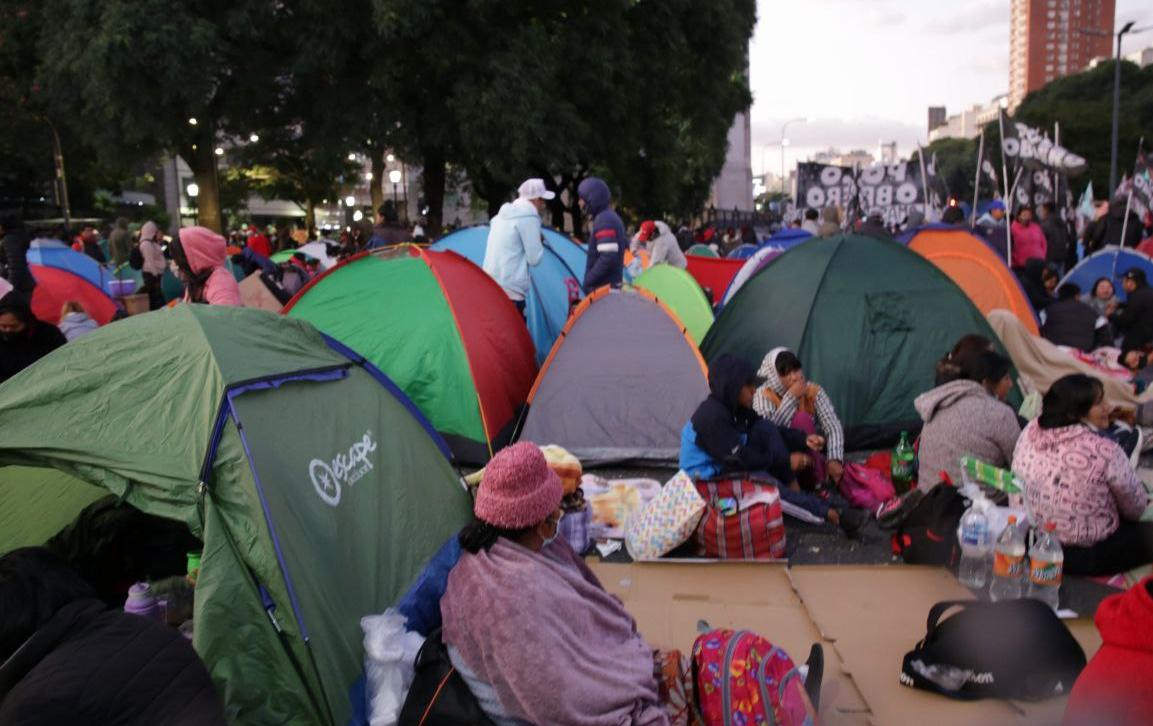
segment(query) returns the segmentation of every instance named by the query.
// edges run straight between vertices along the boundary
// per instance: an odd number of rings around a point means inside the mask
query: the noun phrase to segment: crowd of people
[[[667,723],[669,702],[656,676],[663,658],[638,635],[634,620],[560,537],[563,491],[558,477],[536,446],[524,441],[505,448],[490,461],[474,503],[475,520],[459,534],[460,556],[447,578],[440,606],[447,657],[493,723]],[[1101,382],[1086,375],[1068,375],[1051,385],[1034,420],[1024,420],[1006,403],[1013,385],[1011,363],[989,338],[969,334],[936,365],[934,385],[913,403],[924,424],[918,442],[918,486],[907,498],[961,481],[960,458],[968,455],[1016,472],[1025,482],[1025,505],[1040,522],[1055,522],[1069,575],[1111,575],[1153,562],[1153,523],[1139,521],[1151,501],[1134,468],[1134,438],[1106,403]],[[222,723],[221,705],[205,670],[186,641],[171,629],[106,608],[91,587],[44,549],[25,549],[0,557],[0,611],[21,613],[0,625],[0,721],[50,723],[59,714],[84,712],[110,722],[127,714],[154,722]],[[785,347],[765,351],[759,369],[737,356],[721,355],[708,366],[709,394],[682,427],[679,467],[694,478],[741,475],[777,481],[782,502],[855,538],[875,513],[850,506],[838,491],[846,472],[845,434],[832,399],[820,385],[807,379],[799,355]],[[171,268],[184,286],[184,303],[241,305],[240,289],[227,261],[290,296],[318,272],[315,261],[298,252],[279,265],[271,257],[298,242],[285,232],[251,227],[223,236],[203,227],[185,227],[170,241],[149,221],[135,235],[118,219],[103,243],[93,227],[84,227],[72,242],[77,252],[140,270],[151,308],[163,306],[162,279]],[[1119,343],[1121,360],[1136,371],[1153,360],[1153,293],[1141,269],[1125,270],[1120,278],[1127,300],[1119,302],[1113,280],[1102,278],[1088,292],[1056,284],[1074,239],[1048,208],[1038,224],[1024,207],[1012,222],[1012,265],[1042,319],[1041,334],[1058,344],[1086,351]],[[750,227],[675,231],[664,219],[644,220],[630,236],[604,180],[591,176],[579,185],[579,202],[588,219],[583,290],[623,284],[627,254],[683,269],[687,246],[702,242],[724,251],[758,240]],[[0,383],[53,350],[96,328],[80,304],[67,302],[58,327],[35,319],[28,304],[36,286],[24,260],[30,237],[16,220],[2,220],[0,230],[10,291],[0,296]],[[527,179],[491,221],[483,267],[523,315],[533,268],[544,255],[541,214],[554,195],[540,179]],[[384,206],[372,227],[351,227],[328,247],[336,259],[414,239],[424,231],[399,225],[392,208]],[[96,696],[69,686],[97,669],[123,680],[146,669],[150,677],[125,691]],[[837,209],[808,210],[790,224],[820,237],[840,233],[844,224]],[[993,237],[1005,224],[1005,208],[996,202],[977,224]],[[1112,239],[1114,214],[1106,212],[1083,240]],[[852,223],[861,234],[891,235],[878,214]],[[819,691],[819,669],[805,688],[814,703]],[[543,689],[543,684],[567,683],[561,692]]]

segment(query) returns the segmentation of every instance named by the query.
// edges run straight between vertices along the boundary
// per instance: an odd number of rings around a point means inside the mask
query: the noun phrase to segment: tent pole
[[[976,226],[977,212],[977,208],[979,200],[979,190],[984,148],[984,130],[982,126],[980,135],[979,146],[974,185],[974,200],[971,212],[970,224],[971,228]]]

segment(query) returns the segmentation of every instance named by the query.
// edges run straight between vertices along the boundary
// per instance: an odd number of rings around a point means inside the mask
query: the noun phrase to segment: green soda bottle
[[[902,431],[898,443],[891,456],[891,476],[895,490],[898,496],[912,489],[914,464],[914,453],[913,448],[908,439],[907,431]]]

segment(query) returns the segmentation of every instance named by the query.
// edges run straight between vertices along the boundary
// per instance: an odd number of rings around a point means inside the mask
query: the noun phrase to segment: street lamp
[[[1122,44],[1122,38],[1126,33],[1135,32],[1142,32],[1150,28],[1141,28],[1134,30],[1134,21],[1129,21],[1117,33],[1114,82],[1112,124],[1110,179],[1108,193],[1111,197],[1115,190],[1117,185],[1118,159],[1119,116]],[[1090,29],[1082,29],[1079,31],[1085,34],[1106,37],[1111,37],[1112,34],[1104,30]]]
[[[197,119],[194,117],[190,117],[188,120],[188,124],[192,126],[196,126],[198,123]]]
[[[788,126],[793,123],[803,123],[808,120],[803,117],[798,117],[785,122],[782,124],[780,144],[781,150],[781,194],[785,195],[785,148],[789,145],[789,141],[786,136],[786,131]]]
[[[402,172],[398,169],[392,169],[388,175],[393,187],[393,191],[394,211],[397,207],[398,201],[398,194],[397,189],[402,177]]]
[[[199,194],[199,186],[194,182],[187,184],[186,190],[188,197],[195,199]]]
[[[251,133],[249,139],[250,143],[255,143],[259,142],[259,135],[255,133]]]
[[[344,200],[346,206],[350,208],[356,205],[356,198],[352,195],[348,195]]]

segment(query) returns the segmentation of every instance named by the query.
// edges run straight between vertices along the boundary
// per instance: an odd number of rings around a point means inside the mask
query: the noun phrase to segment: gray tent
[[[529,406],[519,438],[542,444],[557,444],[569,450],[587,465],[627,461],[677,461],[681,428],[708,394],[707,366],[678,317],[652,294],[642,289],[615,290],[605,287],[588,296],[575,310],[542,367],[528,401]]]

